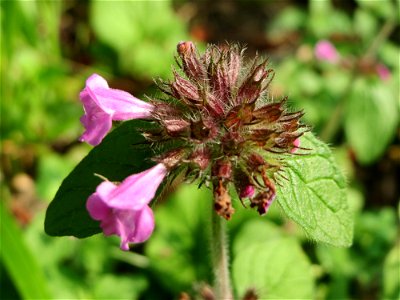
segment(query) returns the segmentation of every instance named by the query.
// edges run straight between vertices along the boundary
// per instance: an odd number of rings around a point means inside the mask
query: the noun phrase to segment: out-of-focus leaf
[[[314,281],[311,271],[311,265],[299,245],[295,240],[288,238],[272,238],[266,241],[248,244],[245,248],[241,249],[233,261],[232,269],[234,286],[237,292],[238,297],[243,296],[248,289],[255,289],[260,299],[309,299],[313,298]]]
[[[321,76],[315,72],[314,72],[310,69],[304,69],[298,73],[297,76],[298,83],[297,83],[301,88],[302,93],[306,94],[307,95],[314,95],[318,93],[321,89],[323,84]]]
[[[367,0],[356,0],[357,3],[363,8],[371,11],[381,18],[386,18],[392,16],[393,12],[397,9],[398,11],[398,6],[397,8],[393,5],[392,1],[388,0],[373,1]]]
[[[138,129],[148,127],[150,123],[138,120],[134,120],[125,122],[118,127],[105,138],[102,143],[93,149],[75,168],[62,183],[54,199],[46,211],[45,230],[47,234],[55,236],[72,235],[80,238],[89,236],[97,233],[101,231],[97,222],[90,218],[85,206],[87,198],[94,192],[97,186],[102,180],[94,174],[99,174],[107,178],[112,181],[121,181],[128,176],[142,171],[154,164],[150,159],[154,153],[152,149],[138,130]]]
[[[74,166],[74,162],[73,162],[65,156],[60,156],[56,154],[51,152],[52,153],[42,153],[39,160],[38,171],[38,177],[36,183],[36,189],[40,198],[49,201],[53,198],[57,191],[60,185],[60,183],[68,174],[72,170]]]
[[[179,41],[184,40],[187,36],[184,24],[174,13],[171,5],[171,1],[121,1],[116,3],[95,1],[91,3],[91,19],[95,32],[104,42],[117,51],[121,68],[137,75],[150,77],[157,76],[165,77],[170,75],[170,67],[173,62],[173,55],[176,45]]]
[[[379,81],[368,81],[364,79],[359,79],[354,82],[352,92],[348,100],[348,102],[344,124],[346,136],[350,145],[355,152],[357,158],[361,163],[368,164],[373,162],[383,154],[392,138],[393,138],[397,128],[399,119],[399,113],[396,98],[389,85]]]
[[[270,222],[257,218],[259,219],[247,220],[248,222],[243,224],[233,243],[233,256],[237,255],[241,252],[245,250],[249,245],[257,243],[263,242],[282,237],[283,231],[276,225]]]
[[[109,274],[101,277],[95,282],[94,291],[93,295],[95,299],[139,299],[140,295],[148,286],[148,282],[144,276],[136,275],[130,275],[118,276]]]
[[[316,37],[321,38],[325,38],[335,33],[347,33],[352,30],[352,26],[351,22],[349,18],[344,12],[337,10],[333,9],[331,1],[325,0],[319,1],[309,1],[310,11],[308,21],[308,25],[309,29]]]
[[[353,235],[353,224],[352,215],[348,207],[346,192],[346,184],[345,179],[335,162],[328,146],[319,140],[311,133],[306,133],[301,139],[300,146],[311,150],[302,151],[301,155],[297,155],[289,157],[285,160],[286,164],[285,168],[287,180],[283,182],[281,187],[278,187],[277,200],[280,205],[288,217],[300,225],[311,239],[337,246],[351,246]]]
[[[331,278],[330,283],[328,286],[327,295],[323,298],[330,299],[346,299],[350,298],[349,291],[349,287],[351,283],[351,279],[358,270],[357,267],[352,258],[349,249],[343,248],[338,248],[330,246],[322,245],[318,245],[316,248],[316,254],[319,261],[323,269],[325,274],[329,274]]]
[[[400,299],[400,243],[397,243],[395,247],[393,247],[386,257],[384,262],[383,279],[383,291],[384,299]]]
[[[378,53],[380,54],[380,57],[383,63],[395,69],[399,70],[399,65],[397,62],[400,49],[399,46],[391,42],[387,41],[388,42],[383,43],[379,49]],[[398,85],[396,81],[397,87],[398,90]]]
[[[268,34],[269,38],[273,37],[279,38],[280,35],[285,34],[291,31],[299,31],[305,24],[306,16],[305,12],[298,8],[294,7],[288,7],[279,14],[276,17],[268,26]]]
[[[378,20],[369,12],[363,9],[357,9],[355,13],[354,20],[354,28],[357,34],[358,34],[366,41],[371,38],[376,34],[378,26]]]
[[[211,200],[212,195],[210,191],[205,189],[198,189],[197,186],[182,186],[176,192],[167,202],[156,208],[156,228],[151,238],[146,245],[146,253],[150,260],[150,269],[154,271],[164,286],[174,293],[178,293],[184,290],[190,289],[194,282],[209,281],[210,274],[209,267],[209,256],[208,235],[207,231],[211,230],[208,223],[209,219],[208,215],[211,208]]]
[[[4,206],[3,201],[0,204],[0,221],[1,239],[1,260],[23,299],[50,299],[52,298],[49,292],[43,272],[23,239],[23,235],[17,225]]]

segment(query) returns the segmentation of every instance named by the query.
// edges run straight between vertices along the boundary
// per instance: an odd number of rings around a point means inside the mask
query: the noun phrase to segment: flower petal
[[[154,221],[154,216],[151,208],[146,205],[143,209],[139,210],[120,210],[115,213],[116,223],[116,227],[117,235],[121,237],[121,242],[120,246],[122,250],[129,250],[129,246],[128,243],[139,243],[143,242],[149,238],[153,231],[155,226]]]
[[[87,79],[85,87],[80,94],[80,99],[83,104],[85,113],[80,119],[86,130],[80,138],[81,141],[85,141],[94,146],[99,144],[112,127],[112,120],[124,120],[150,117],[153,109],[153,105],[140,100],[128,93],[122,90],[110,89],[105,79],[99,75],[94,74]]]
[[[113,116],[113,120],[124,120],[138,118],[145,118],[150,117],[153,105],[140,100],[129,93],[118,89],[110,89],[105,79],[97,74],[92,74],[86,82],[86,89],[91,98],[101,110]]]
[[[157,190],[167,173],[167,168],[161,163],[149,169],[140,173],[132,175],[126,178],[115,190],[111,192],[110,199],[107,199],[109,206],[120,209],[133,209],[137,210],[141,209],[152,200]]]
[[[89,94],[85,88],[80,94],[81,100],[84,106],[85,114],[81,117],[80,121],[84,126],[86,130],[81,136],[79,140],[84,141],[94,146],[98,145],[109,131],[112,126],[112,121],[111,116],[106,113],[97,106],[91,99]]]
[[[95,73],[94,72],[86,81],[86,86],[92,88],[90,89],[103,88],[109,88],[107,81],[101,76]]]

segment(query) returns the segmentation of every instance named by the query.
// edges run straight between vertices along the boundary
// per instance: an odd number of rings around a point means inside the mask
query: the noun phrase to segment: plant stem
[[[210,243],[211,247],[212,264],[213,266],[215,279],[214,280],[214,290],[216,299],[233,299],[233,295],[230,280],[229,264],[228,241],[226,231],[226,221],[216,214],[215,210],[211,208],[211,239]]]

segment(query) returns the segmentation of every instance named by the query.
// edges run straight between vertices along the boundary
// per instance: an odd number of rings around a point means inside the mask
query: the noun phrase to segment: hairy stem
[[[233,295],[230,280],[229,264],[228,241],[226,231],[226,221],[216,214],[212,208],[211,212],[212,216],[211,229],[211,239],[210,243],[211,247],[212,264],[213,266],[215,279],[214,280],[214,287],[215,295],[216,299],[233,299]]]

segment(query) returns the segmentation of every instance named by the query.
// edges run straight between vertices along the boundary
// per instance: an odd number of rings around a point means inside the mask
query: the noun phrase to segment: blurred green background
[[[129,254],[118,250],[118,239],[99,235],[83,240],[45,236],[43,229],[44,213],[62,180],[91,148],[76,141],[83,130],[78,118],[83,114],[78,95],[89,75],[96,72],[107,78],[111,87],[126,90],[138,97],[156,95],[152,77],[170,78],[177,42],[184,40],[194,40],[201,50],[206,43],[239,42],[247,46],[249,58],[257,52],[269,57],[276,74],[270,97],[278,98],[288,94],[291,107],[305,110],[304,122],[313,126],[313,131],[332,146],[335,156],[349,179],[348,198],[356,220],[354,245],[347,249],[318,245],[308,240],[294,224],[284,218],[276,204],[268,215],[261,218],[254,212],[237,209],[230,226],[234,280],[240,281],[243,257],[243,245],[290,237],[290,242],[280,250],[287,256],[293,256],[292,244],[299,248],[297,255],[310,266],[311,273],[305,276],[312,288],[311,297],[315,299],[400,299],[399,201],[400,197],[399,62],[399,0],[352,1],[131,1],[0,1],[1,35],[1,208],[1,299],[177,299],[180,292],[198,291],[202,283],[211,281],[204,211],[209,192],[185,185],[164,202],[155,206],[157,230],[147,243],[135,246]],[[314,47],[320,40],[330,40],[341,56],[337,62],[319,61],[314,54]],[[296,293],[297,286],[283,280],[279,285]],[[235,282],[237,291],[243,290],[239,282]],[[292,264],[292,269],[297,269],[296,260]]]

